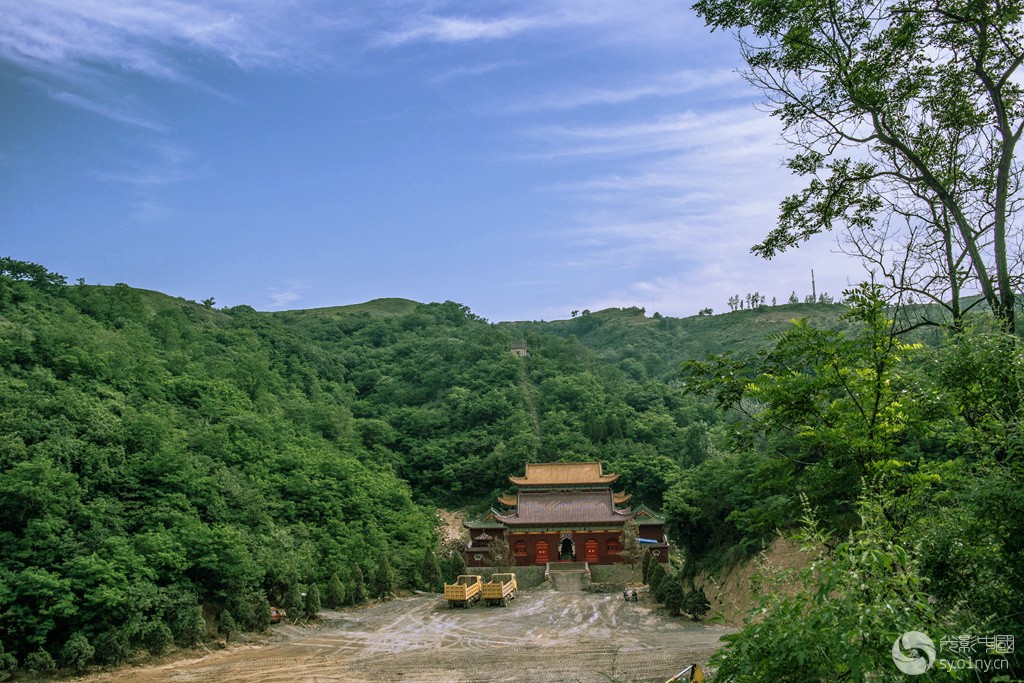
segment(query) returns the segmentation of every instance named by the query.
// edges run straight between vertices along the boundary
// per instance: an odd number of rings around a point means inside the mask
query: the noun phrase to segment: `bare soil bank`
[[[449,610],[441,597],[420,595],[360,609],[329,613],[317,628],[303,628],[285,624],[274,626],[269,644],[236,646],[198,658],[89,676],[88,683],[216,683],[404,681],[413,682],[527,681],[543,683],[568,681],[605,682],[664,681],[692,662],[703,663],[720,646],[719,638],[730,630],[722,626],[697,624],[667,615],[646,602],[625,603],[619,594],[561,593],[546,588],[521,593],[509,608],[483,607]]]

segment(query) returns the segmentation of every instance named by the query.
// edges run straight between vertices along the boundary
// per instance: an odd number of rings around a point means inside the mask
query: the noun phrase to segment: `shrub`
[[[158,656],[164,653],[173,641],[173,635],[169,626],[161,620],[154,620],[149,622],[142,628],[141,635],[141,641],[143,646],[151,655]]]
[[[194,605],[184,613],[179,623],[178,632],[178,639],[187,646],[192,647],[199,643],[206,636],[206,623],[200,605]]]
[[[321,609],[321,600],[319,588],[313,583],[308,589],[304,597],[303,612],[308,619],[316,619]]]
[[[95,654],[95,650],[90,644],[86,636],[81,633],[75,633],[67,641],[61,651],[60,658],[62,665],[68,667],[73,667],[77,673],[81,674],[85,667]]]
[[[334,608],[339,608],[345,605],[347,600],[347,592],[337,573],[334,573],[328,581],[324,603],[329,607]]]
[[[32,652],[25,658],[24,667],[27,670],[34,673],[43,673],[51,671],[56,668],[56,663],[51,655],[44,649],[41,648]]]
[[[682,604],[682,610],[691,616],[694,621],[700,621],[710,610],[710,604],[702,588],[697,588],[686,594]]]

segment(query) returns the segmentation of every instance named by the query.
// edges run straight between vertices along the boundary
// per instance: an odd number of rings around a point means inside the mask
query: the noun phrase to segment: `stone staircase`
[[[556,590],[566,592],[581,592],[591,583],[591,572],[586,562],[548,562],[545,572],[545,578],[551,581],[552,587]]]

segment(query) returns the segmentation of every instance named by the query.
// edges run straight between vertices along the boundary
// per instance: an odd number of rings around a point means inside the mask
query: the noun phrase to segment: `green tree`
[[[671,616],[678,616],[684,608],[685,596],[684,590],[679,576],[669,576],[659,586],[664,603]]]
[[[494,539],[489,543],[490,552],[486,559],[489,566],[497,568],[508,568],[514,566],[515,559],[507,539],[504,536]]]
[[[712,665],[719,668],[715,679],[737,683],[772,680],[785,681],[905,681],[905,676],[892,663],[892,643],[910,628],[933,634],[956,632],[956,625],[937,616],[929,599],[915,553],[898,542],[898,535],[886,519],[883,499],[865,497],[858,506],[864,523],[843,542],[837,542],[819,528],[814,518],[806,517],[798,539],[817,559],[798,573],[799,587],[793,595],[769,586],[739,633],[723,637],[728,644],[713,657]]]
[[[645,550],[639,541],[639,526],[634,518],[630,518],[623,526],[622,539],[622,550],[619,551],[619,556],[628,562],[634,573],[637,566],[645,556]]]
[[[373,576],[373,582],[372,586],[373,596],[380,599],[386,600],[393,596],[396,587],[394,572],[386,552],[380,552],[379,557],[378,564]]]
[[[14,673],[17,668],[17,660],[13,655],[4,651],[3,644],[0,642],[0,682],[9,679]]]
[[[56,662],[46,649],[40,648],[29,653],[26,657],[24,663],[24,668],[30,672],[40,674],[52,671],[57,668]]]
[[[308,588],[304,597],[303,612],[308,619],[317,619],[322,606],[319,588],[316,584],[312,584]]]
[[[146,623],[141,630],[140,637],[142,646],[152,655],[157,656],[164,654],[173,642],[174,638],[170,628],[163,620],[155,619]]]
[[[230,642],[231,633],[238,631],[238,625],[230,611],[225,609],[220,613],[218,624],[218,631],[224,635],[226,643]]]
[[[347,602],[347,595],[346,590],[337,573],[333,573],[328,581],[325,599],[325,604],[329,607],[336,609],[344,606]]]
[[[366,586],[363,572],[360,566],[357,564],[353,566],[351,582],[348,593],[348,597],[350,604],[359,605],[366,602]]]
[[[433,548],[427,547],[424,551],[420,574],[423,589],[429,592],[440,592],[443,588],[440,568],[438,564],[436,555]]]
[[[61,650],[60,657],[61,665],[69,667],[73,667],[78,674],[81,674],[95,653],[94,649],[90,644],[86,636],[79,632],[72,635],[66,642]]]
[[[662,582],[667,580],[667,573],[664,566],[661,562],[653,561],[648,573],[648,584],[651,595],[657,599],[657,595],[658,589]]]
[[[754,251],[769,257],[839,223],[878,239],[886,230],[871,231],[877,215],[886,213],[910,217],[910,225],[923,225],[935,236],[932,243],[954,242],[951,249],[938,248],[933,266],[954,277],[957,269],[967,269],[996,317],[1013,331],[1015,292],[1020,274],[1010,269],[1018,260],[1015,212],[1021,167],[1016,149],[1024,126],[1024,91],[1018,84],[1024,40],[1020,27],[1021,3],[977,3],[870,0],[838,0],[827,7],[792,1],[700,0],[693,6],[713,29],[739,30],[749,78],[765,95],[771,112],[783,122],[785,139],[797,150],[788,167],[809,180],[805,189],[783,201],[778,225]],[[890,233],[890,247],[899,248]]]
[[[180,619],[178,627],[178,637],[183,644],[189,647],[194,647],[206,637],[207,627],[203,614],[201,605],[193,605],[184,612]]]
[[[450,568],[449,572],[451,581],[454,581],[457,576],[465,574],[467,569],[462,553],[456,549],[449,557],[449,562],[448,564]]]
[[[700,621],[710,610],[710,604],[703,589],[698,587],[686,593],[681,604],[681,609],[692,617],[693,621]]]

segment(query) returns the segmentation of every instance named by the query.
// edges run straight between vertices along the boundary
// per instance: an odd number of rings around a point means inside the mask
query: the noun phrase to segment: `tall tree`
[[[797,152],[787,163],[793,172],[808,179],[805,189],[782,202],[778,226],[753,250],[768,258],[836,225],[865,231],[882,215],[914,216],[940,238],[945,229],[955,244],[939,255],[966,253],[962,266],[1004,327],[1014,330],[1014,289],[1020,278],[1020,227],[1013,217],[1019,205],[1021,166],[1016,150],[1024,127],[1024,101],[1019,72],[1024,55],[1024,35],[1021,28],[1022,0],[967,2],[959,0],[837,0],[810,2],[801,0],[699,0],[693,7],[713,29],[738,29],[749,80],[764,93],[768,110],[782,121],[785,138]]]

